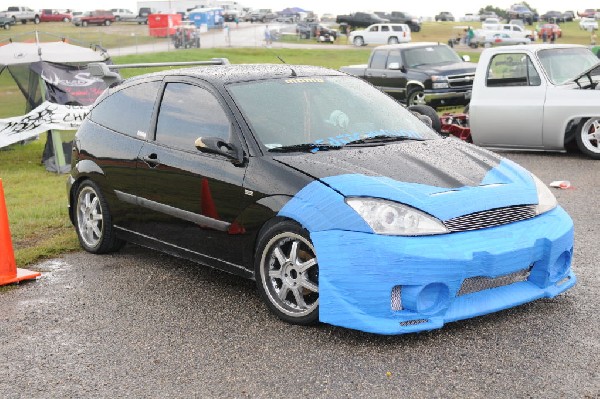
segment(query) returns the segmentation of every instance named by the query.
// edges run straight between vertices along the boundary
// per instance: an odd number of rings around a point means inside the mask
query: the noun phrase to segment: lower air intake
[[[526,281],[530,275],[531,267],[520,270],[506,275],[492,278],[490,277],[478,276],[465,279],[457,295],[458,296],[465,295],[489,289],[509,285],[518,282]]]
[[[399,325],[404,327],[407,326],[412,326],[427,323],[430,321],[427,319],[418,319],[416,320],[410,320],[398,323],[401,324]]]
[[[402,307],[401,292],[401,286],[394,286],[391,293],[391,307],[393,311],[399,311],[403,309]]]

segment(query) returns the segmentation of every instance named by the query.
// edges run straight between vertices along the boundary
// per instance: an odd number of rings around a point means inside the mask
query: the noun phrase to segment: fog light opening
[[[418,295],[417,302],[417,313],[430,314],[436,313],[448,307],[449,305],[449,289],[445,284],[439,283],[432,283],[423,288]]]
[[[572,251],[564,251],[558,258],[549,271],[549,275],[550,281],[559,285],[559,281],[562,281],[564,276],[568,273],[571,263],[572,255]]]

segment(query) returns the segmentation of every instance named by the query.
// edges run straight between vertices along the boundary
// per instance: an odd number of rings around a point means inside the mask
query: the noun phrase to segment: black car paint
[[[240,147],[244,155],[234,162],[220,155],[179,151],[163,147],[153,142],[160,97],[156,101],[149,134],[145,139],[125,135],[101,126],[93,121],[94,109],[79,130],[74,141],[71,175],[68,182],[70,218],[74,222],[74,206],[78,186],[86,179],[91,179],[98,184],[108,203],[117,234],[122,239],[253,279],[254,253],[259,232],[295,194],[311,182],[329,176],[348,173],[390,174],[389,164],[395,163],[392,178],[448,187],[458,187],[468,184],[477,184],[498,161],[497,157],[474,147],[467,151],[446,151],[465,144],[445,145],[449,141],[441,138],[426,142],[412,141],[361,147],[346,147],[338,151],[320,151],[308,154],[286,154],[270,153],[258,143],[226,88],[228,84],[236,82],[289,77],[338,76],[344,74],[327,69],[297,66],[263,66],[225,66],[196,68],[152,74],[128,80],[123,84],[112,88],[98,102],[110,98],[110,94],[125,87],[158,78],[168,81],[183,81],[209,88],[218,98],[231,121],[234,133],[234,145]],[[200,204],[207,193],[214,202],[216,214],[204,215]],[[464,167],[452,175],[440,171],[451,169],[449,162],[459,157],[464,161]],[[150,165],[144,158],[145,148],[156,153],[161,165]],[[204,217],[223,224],[201,223]],[[184,216],[177,212],[198,216],[200,221]],[[155,173],[164,177],[158,186]],[[208,193],[198,189],[204,184],[209,188]],[[172,212],[165,211],[168,207],[179,208]]]

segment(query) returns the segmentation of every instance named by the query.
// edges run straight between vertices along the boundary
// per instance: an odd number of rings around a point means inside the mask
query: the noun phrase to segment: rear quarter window
[[[127,87],[108,96],[101,102],[95,106],[91,112],[89,117],[92,121],[117,132],[131,136],[145,138],[142,133],[147,133],[150,127],[151,120],[155,102],[160,85],[160,81],[154,81],[152,82],[147,82]]]

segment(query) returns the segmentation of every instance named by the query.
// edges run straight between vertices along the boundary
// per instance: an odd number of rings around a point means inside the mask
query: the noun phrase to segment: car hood
[[[476,67],[476,63],[466,62],[458,62],[456,63],[440,65],[425,65],[419,66],[415,68],[431,75],[448,75],[464,73],[475,73]]]
[[[440,139],[417,142],[404,142],[364,148],[352,148],[309,154],[274,156],[276,161],[309,175],[346,197],[368,197],[381,198],[403,203],[424,211],[443,220],[485,210],[511,206],[537,203],[537,192],[531,174],[518,165],[491,152],[462,142],[456,139]]]

